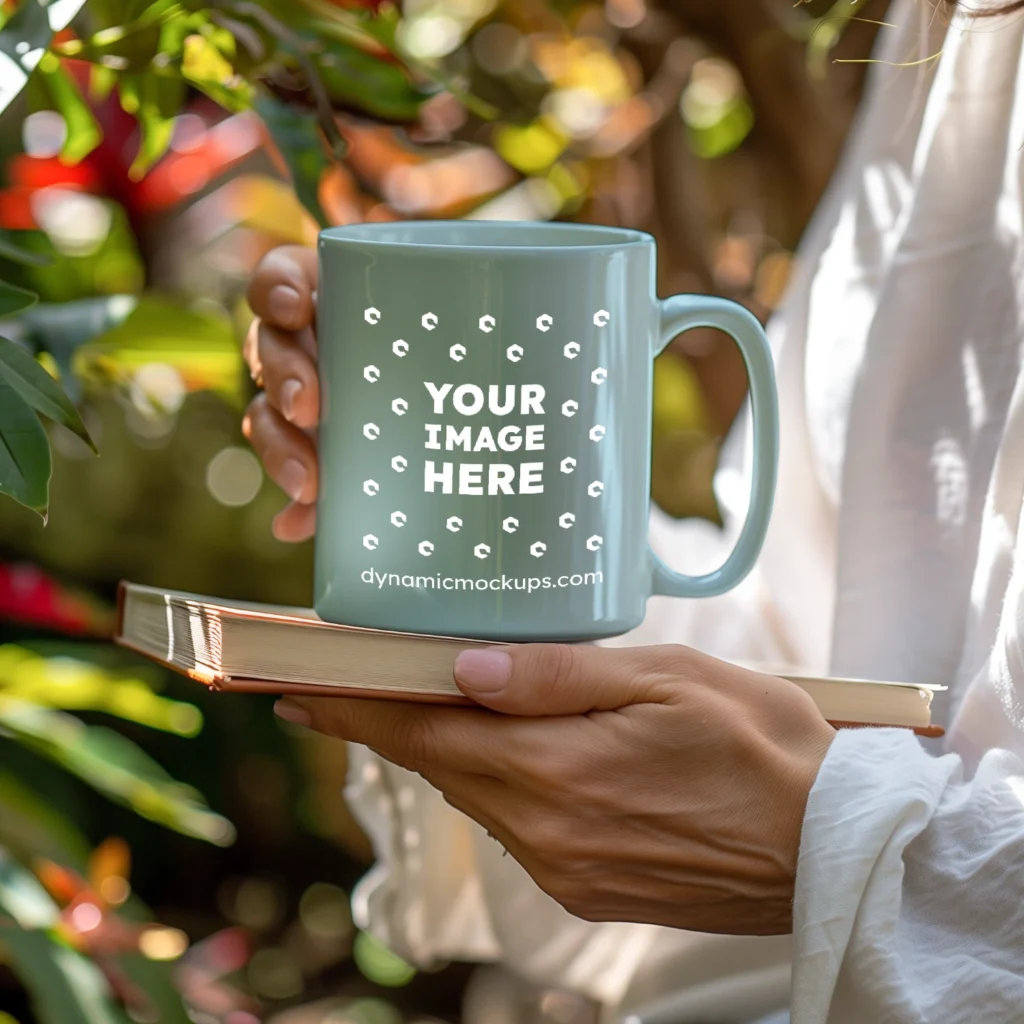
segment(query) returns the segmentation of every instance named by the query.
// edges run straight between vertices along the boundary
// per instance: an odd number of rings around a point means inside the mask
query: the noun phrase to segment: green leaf
[[[38,296],[34,293],[5,281],[0,280],[0,320],[17,314],[34,306],[38,300]]]
[[[77,410],[60,386],[24,348],[0,336],[0,375],[21,397],[26,403],[42,415],[70,430],[78,436],[96,453],[96,447]]]
[[[11,232],[0,229],[0,257],[14,263],[29,266],[43,266],[49,263],[50,259],[44,254],[24,249],[18,244]]]
[[[40,857],[67,865],[82,873],[86,871],[90,850],[85,838],[56,804],[26,786],[23,781],[10,772],[0,770],[0,845],[4,846],[15,856],[27,861]]]
[[[180,303],[154,296],[146,296],[123,322],[81,346],[75,354],[73,362],[76,375],[87,380],[111,380],[122,383],[130,381],[141,367],[153,363],[165,363],[179,372],[188,391],[210,390],[218,392],[229,401],[239,404],[243,396],[242,384],[244,380],[240,351],[231,322],[225,317],[189,309]]]
[[[124,75],[119,79],[118,88],[119,99],[122,109],[134,116],[138,114],[141,106],[141,98],[139,93],[140,75]]]
[[[75,300],[122,294],[135,294],[143,289],[144,269],[131,223],[123,206],[115,201],[93,196],[92,200],[101,205],[95,207],[97,215],[85,237],[55,225],[53,239],[41,231],[32,238],[51,259],[51,265],[30,269],[25,285],[40,293],[41,302],[57,305]],[[24,316],[31,317],[37,311],[31,310]]]
[[[54,54],[48,53],[40,60],[38,69],[40,77],[55,108],[64,117],[67,133],[61,155],[62,161],[71,164],[78,163],[94,150],[102,139],[102,132],[90,108],[83,98],[77,84]]]
[[[129,1019],[113,1000],[105,978],[93,962],[41,930],[24,930],[8,926],[0,928],[0,945],[15,971],[31,995],[35,1012],[41,1024],[129,1024]]]
[[[122,95],[128,90],[132,107],[139,124],[141,136],[139,150],[129,170],[130,178],[138,180],[164,155],[172,139],[175,118],[180,112],[186,96],[186,84],[179,78],[146,73],[135,76],[124,76],[121,83]]]
[[[353,107],[389,121],[407,122],[416,120],[421,104],[433,94],[413,85],[406,70],[399,65],[353,46],[341,42],[329,41],[324,44],[318,63],[322,80],[332,100],[338,104]]]
[[[15,923],[0,925],[0,948],[31,995],[37,1016],[43,1024],[126,1024],[127,1018],[114,1003],[106,980],[95,964],[56,939],[52,931],[59,921],[59,909],[35,876],[0,848],[0,910]]]
[[[219,845],[229,845],[235,838],[234,828],[227,819],[210,810],[200,794],[190,786],[175,780],[137,745],[120,734],[104,727],[88,726],[73,716],[10,697],[0,697],[0,726],[22,745],[61,766],[113,801],[129,807],[141,816],[187,835]]]
[[[49,46],[53,33],[45,8],[34,2],[23,2],[0,31],[0,115],[14,101],[24,88],[45,50]]]
[[[298,110],[268,95],[260,95],[255,104],[255,109],[264,122],[276,146],[289,169],[296,194],[301,203],[316,219],[323,228],[329,225],[320,204],[318,193],[319,183],[328,163],[316,116]]]
[[[185,737],[195,736],[202,728],[202,714],[194,705],[158,696],[140,679],[122,674],[78,658],[66,657],[45,657],[13,644],[0,645],[0,693],[43,706],[68,710],[100,711],[152,728]]]
[[[184,38],[182,66],[182,73],[186,78],[196,82],[215,82],[222,85],[234,75],[233,66],[211,40],[199,34],[192,34]]]
[[[236,112],[247,108],[251,105],[254,93],[252,85],[239,75],[220,47],[215,44],[214,39],[230,39],[233,47],[233,39],[229,33],[220,30],[211,37],[196,33],[186,36],[183,41],[182,73],[184,78],[226,109]]]
[[[431,83],[434,89],[449,92],[468,110],[484,121],[494,121],[501,115],[499,108],[470,92],[459,82],[458,78],[436,61],[419,60],[406,53],[400,54],[397,36],[402,17],[397,5],[386,5],[371,16],[367,10],[356,14],[362,31],[394,57],[399,59],[409,74]],[[429,98],[433,93],[419,86],[413,85],[422,100]],[[349,17],[354,13],[334,8],[334,17]],[[297,0],[301,5],[305,6],[317,0]]]
[[[164,20],[161,26],[159,48],[161,53],[166,54],[171,60],[181,62],[183,55],[184,47],[186,38],[201,31],[203,27],[209,23],[207,16],[202,11],[186,12],[179,11],[174,16]]]
[[[89,0],[90,23],[98,30],[118,30],[122,37],[161,19],[179,5],[177,0]]]
[[[31,407],[5,379],[0,378],[0,493],[5,493],[45,517],[48,500],[48,486],[52,468],[48,440],[42,425]]]
[[[21,316],[18,326],[23,332],[25,340],[29,341],[37,351],[44,351],[55,359],[65,391],[74,402],[80,395],[82,382],[73,374],[72,365],[77,349],[83,344],[122,322],[137,304],[137,297],[132,295],[115,296],[55,302],[43,302]]]
[[[156,1018],[160,1024],[192,1024],[194,1018],[190,1017],[184,1006],[175,982],[175,963],[152,961],[141,954],[121,954],[117,959],[118,965],[129,979],[144,992],[156,1010]]]
[[[90,69],[89,92],[91,100],[95,103],[101,103],[108,98],[118,81],[117,73],[111,68],[98,64],[91,64]]]
[[[58,908],[36,877],[13,859],[5,849],[0,848],[0,908],[23,929],[51,928],[60,920]]]
[[[20,852],[23,859],[46,858],[84,875],[88,872],[90,851],[82,836],[42,799],[5,773],[0,774],[0,912],[13,917],[22,929],[49,929],[58,921],[58,909],[49,895],[32,874],[10,857]],[[174,964],[150,960],[138,953],[120,953],[116,958],[117,965],[142,991],[155,1010],[160,1024],[189,1024],[189,1019],[174,984]],[[139,922],[152,919],[151,911],[134,896],[119,912],[124,918]],[[63,1024],[64,1017],[51,1018]]]

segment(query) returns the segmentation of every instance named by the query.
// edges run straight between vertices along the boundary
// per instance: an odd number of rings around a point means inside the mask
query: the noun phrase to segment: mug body
[[[363,224],[326,230],[320,235],[318,334],[321,400],[315,587],[315,609],[324,620],[363,627],[511,641],[584,640],[621,634],[642,622],[651,579],[648,548],[652,363],[659,327],[654,291],[654,240],[639,232],[582,225],[478,222]]]

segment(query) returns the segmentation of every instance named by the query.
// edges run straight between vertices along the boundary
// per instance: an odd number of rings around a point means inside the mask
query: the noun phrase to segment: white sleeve
[[[425,969],[456,960],[499,962],[531,981],[576,991],[604,1003],[615,1003],[623,996],[640,964],[646,959],[660,929],[632,923],[592,924],[572,916],[537,887],[525,870],[473,821],[451,807],[436,790],[417,775],[382,760],[363,747],[349,744],[349,779],[345,795],[358,819],[371,838],[377,862],[352,893],[355,923],[374,934],[400,956]]]
[[[799,1024],[862,1024],[869,1021],[915,1024],[1007,1024],[1024,1016],[1024,764],[1008,751],[987,752],[969,781],[958,755],[929,756],[910,732],[894,730],[841,730],[829,752],[809,800],[800,851],[794,914],[794,959],[792,1019]]]

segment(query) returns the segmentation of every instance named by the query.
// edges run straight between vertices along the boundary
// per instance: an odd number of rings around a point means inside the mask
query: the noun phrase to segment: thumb
[[[636,703],[665,701],[668,677],[655,653],[665,648],[604,648],[586,645],[554,644],[525,644],[516,646],[476,649],[462,652],[454,664],[455,681],[464,694],[480,704],[506,714],[525,716],[557,716],[612,710]]]

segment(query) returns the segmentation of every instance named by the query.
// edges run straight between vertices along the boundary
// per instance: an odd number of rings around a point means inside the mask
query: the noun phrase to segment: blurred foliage
[[[104,138],[104,104],[113,98],[136,125],[126,178],[139,183],[172,147],[181,117],[197,91],[226,112],[256,111],[276,158],[291,179],[301,204],[320,225],[362,218],[363,192],[377,193],[377,217],[459,215],[535,218],[575,215],[598,220],[637,222],[652,205],[641,183],[642,153],[668,123],[682,122],[691,155],[708,162],[736,153],[756,128],[757,101],[735,55],[720,55],[685,36],[690,5],[682,0],[648,12],[642,0],[609,0],[605,9],[582,2],[547,8],[500,8],[495,0],[410,0],[401,12],[392,3],[320,0],[219,0],[215,3],[144,0],[8,0],[0,9],[0,114],[24,92],[32,110],[58,115],[60,139],[51,150],[62,166],[78,165],[99,150]],[[106,197],[90,196],[87,177],[66,181],[73,194],[36,195],[32,215],[54,243],[49,272],[8,235],[0,248],[0,320],[23,311],[36,300],[21,278],[65,301],[75,296],[75,261],[84,254],[97,256],[96,276],[136,291],[141,282],[133,270],[123,213]],[[9,438],[0,467],[0,490],[45,513],[51,465],[39,412],[0,365],[0,386],[5,388],[0,437]],[[772,17],[774,32],[804,46],[807,64],[822,79],[824,64],[853,22],[871,23],[871,1],[826,4],[803,1],[788,22]],[[732,419],[743,384],[733,384],[704,433],[719,433]],[[733,265],[724,276],[754,276],[758,259],[770,257],[763,231],[745,269]],[[332,171],[350,150],[356,179]],[[206,184],[210,170],[191,166],[193,189]],[[92,237],[79,237],[81,220],[93,223]],[[693,514],[705,514],[708,494],[694,503]],[[373,118],[375,134],[352,115]],[[694,477],[685,464],[679,479]],[[730,377],[739,379],[734,357]]]
[[[345,145],[335,119],[335,108],[355,107],[382,119],[410,121],[431,90],[415,83],[393,50],[398,13],[392,6],[374,13],[337,7],[321,0],[298,3],[223,0],[215,6],[166,0],[108,0],[25,1],[0,11],[0,115],[27,87],[36,106],[53,109],[63,121],[63,139],[58,154],[62,164],[78,164],[98,148],[104,134],[70,67],[88,67],[93,98],[116,92],[122,109],[137,120],[139,142],[126,174],[136,182],[166,153],[191,89],[198,90],[227,111],[242,111],[257,103],[265,125],[292,174],[298,194],[324,224],[317,197],[317,182],[327,162],[322,139],[337,159],[344,155]],[[45,515],[51,464],[46,435],[36,413],[50,417],[88,437],[77,416],[69,418],[67,401],[44,373],[31,382],[27,367],[12,375],[10,358],[0,362],[0,491]],[[0,321],[25,311],[36,302],[36,294],[4,279],[0,263]],[[31,266],[36,262],[7,236],[0,252],[6,262]],[[208,339],[198,335],[194,343],[198,360]],[[67,268],[59,267],[51,280],[64,285]],[[309,100],[316,114],[306,114],[299,106]],[[32,398],[46,394],[44,407]]]
[[[127,846],[120,840],[106,841],[85,862],[91,885],[75,871],[86,857],[87,844],[71,825],[13,773],[0,774],[0,951],[25,983],[41,1021],[123,1024],[133,1015],[159,1007],[158,1020],[183,1023],[189,1019],[168,971],[154,968],[169,940],[184,949],[180,935],[148,921],[149,915],[137,901],[129,901]],[[177,782],[133,741],[109,728],[90,725],[61,709],[97,710],[179,735],[195,735],[201,726],[201,714],[193,705],[161,698],[139,680],[68,657],[44,657],[14,644],[0,646],[0,764],[10,764],[7,748],[11,743],[54,763],[111,800],[127,806],[141,816],[192,837],[219,844],[231,843],[235,830],[225,818],[212,812],[195,789]]]
[[[828,178],[856,105],[867,52],[887,1],[653,0],[542,3],[492,0],[127,0],[0,0],[0,417],[0,490],[24,504],[0,500],[0,1005],[22,1024],[143,1020],[213,1024],[396,1024],[442,1020],[592,1023],[599,1015],[588,1002],[487,969],[417,973],[353,925],[347,893],[370,859],[369,845],[338,796],[346,770],[343,750],[275,723],[264,700],[216,697],[107,646],[118,578],[276,603],[309,603],[310,545],[291,550],[273,539],[269,524],[284,502],[239,434],[239,412],[253,391],[238,353],[251,316],[243,296],[247,272],[274,244],[312,244],[320,225],[409,218],[572,219],[645,228],[659,240],[659,292],[712,291],[740,300],[765,319],[783,294],[797,239]],[[715,332],[690,331],[655,362],[652,497],[669,515],[720,520],[712,482],[720,443],[746,396],[742,360]]]

